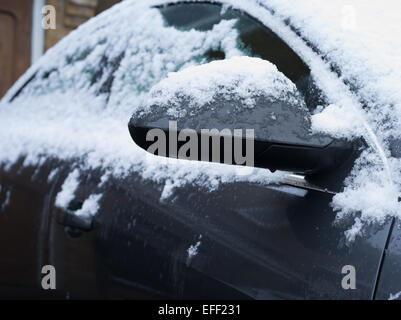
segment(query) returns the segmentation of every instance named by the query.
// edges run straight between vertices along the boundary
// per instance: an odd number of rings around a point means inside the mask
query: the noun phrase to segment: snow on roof
[[[148,90],[170,73],[204,62],[198,58],[210,48],[221,48],[228,58],[242,54],[237,46],[237,33],[234,20],[224,20],[207,31],[185,31],[166,26],[157,9],[150,9],[151,5],[176,1],[124,1],[81,26],[53,48],[23,75],[4,97],[0,110],[0,161],[9,165],[25,154],[29,155],[25,163],[39,163],[40,157],[46,155],[68,159],[75,159],[83,155],[86,168],[104,166],[117,175],[126,175],[133,171],[148,179],[165,184],[169,195],[172,188],[194,183],[213,189],[220,183],[241,180],[263,183],[279,182],[283,173],[272,174],[264,170],[255,169],[251,175],[238,177],[234,167],[209,163],[196,163],[173,159],[160,159],[148,154],[131,142],[126,126],[129,117],[143,102]],[[352,174],[346,179],[344,191],[334,197],[332,205],[338,212],[338,218],[351,215],[358,218],[348,234],[349,239],[360,233],[364,224],[384,220],[388,215],[397,216],[401,213],[399,199],[401,182],[401,160],[393,156],[389,147],[393,139],[400,139],[401,109],[401,45],[399,15],[401,4],[398,0],[377,1],[317,0],[224,0],[225,5],[245,10],[272,30],[297,52],[310,68],[312,76],[327,96],[328,104],[319,108],[312,120],[314,130],[328,132],[336,136],[351,138],[363,135],[371,147],[358,159]],[[30,77],[32,81],[11,104],[7,103]]]

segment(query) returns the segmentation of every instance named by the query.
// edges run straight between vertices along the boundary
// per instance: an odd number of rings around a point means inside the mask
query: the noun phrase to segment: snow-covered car
[[[395,299],[401,296],[400,190],[401,184],[401,72],[401,42],[393,36],[401,29],[399,22],[400,4],[396,1],[352,1],[268,0],[258,1],[225,0],[220,1],[128,0],[116,5],[78,28],[52,48],[17,81],[0,102],[0,297],[89,298],[270,299]],[[145,137],[150,129],[168,130],[166,121],[176,120],[180,127],[255,130],[255,158],[250,167],[204,161],[177,155],[177,149],[169,158],[151,154]],[[44,290],[43,278],[48,270],[55,271],[56,279],[50,290]]]

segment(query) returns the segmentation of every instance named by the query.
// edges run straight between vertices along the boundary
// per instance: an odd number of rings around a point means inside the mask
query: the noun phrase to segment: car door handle
[[[93,218],[86,216],[80,216],[76,214],[76,210],[72,209],[78,209],[82,206],[82,202],[74,199],[74,203],[70,204],[67,209],[58,207],[54,207],[54,213],[56,221],[63,226],[82,231],[88,231],[92,230],[93,226]]]

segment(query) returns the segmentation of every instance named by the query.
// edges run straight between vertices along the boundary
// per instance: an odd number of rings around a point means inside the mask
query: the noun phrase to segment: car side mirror
[[[143,106],[129,120],[129,130],[132,138],[138,146],[156,155],[196,161],[204,161],[266,168],[272,171],[281,170],[308,175],[331,170],[345,162],[352,154],[354,149],[352,144],[323,135],[311,133],[311,116],[302,97],[293,83],[268,62],[257,58],[238,57],[228,60],[217,61],[199,66],[188,68],[176,73],[172,73],[153,88]]]

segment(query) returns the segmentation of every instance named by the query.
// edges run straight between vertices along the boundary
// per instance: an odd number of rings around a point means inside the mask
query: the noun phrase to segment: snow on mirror
[[[339,165],[349,157],[353,150],[350,145],[342,141],[334,140],[327,136],[311,133],[311,117],[303,99],[292,82],[287,78],[271,63],[261,59],[241,56],[187,68],[179,72],[171,73],[151,89],[145,103],[132,117],[129,126],[132,138],[141,147],[151,153],[163,156],[191,160],[209,161],[221,163],[254,166],[274,170],[284,170],[306,174],[329,170]]]

